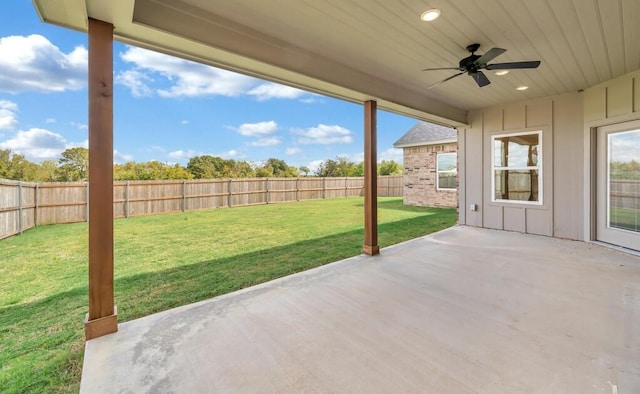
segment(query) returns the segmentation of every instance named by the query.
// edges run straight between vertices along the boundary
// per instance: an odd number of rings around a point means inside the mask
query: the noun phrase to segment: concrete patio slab
[[[86,343],[81,393],[343,392],[358,393],[480,393],[640,393],[640,258],[597,245],[522,234],[467,227],[456,227],[385,249],[376,257],[359,256],[213,299],[163,312],[121,324],[118,332]]]

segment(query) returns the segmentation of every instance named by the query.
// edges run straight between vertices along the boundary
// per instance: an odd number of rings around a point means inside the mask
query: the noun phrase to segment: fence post
[[[326,177],[321,178],[323,179],[323,185],[322,198],[325,199],[326,197]]]
[[[233,180],[230,178],[228,182],[228,207],[231,208],[232,206],[232,184]]]
[[[36,183],[34,193],[34,226],[38,226],[38,218],[39,200],[39,195],[38,197],[39,191],[39,183]]]
[[[186,210],[186,180],[183,180],[182,189],[182,212],[185,212]]]
[[[88,190],[89,186],[88,181],[85,181],[85,221],[88,222],[89,220],[89,205]]]
[[[128,180],[126,181],[125,194],[125,218],[129,218],[130,214],[130,181]]]
[[[345,197],[348,197],[348,177],[345,177]]]
[[[22,182],[18,182],[18,210],[19,216],[18,221],[19,233],[22,234],[23,232],[23,207],[22,186]]]
[[[296,178],[296,201],[299,201],[299,186],[300,178],[298,178],[300,177]]]
[[[269,204],[270,202],[270,195],[269,182],[269,178],[265,178],[266,197],[266,203]]]

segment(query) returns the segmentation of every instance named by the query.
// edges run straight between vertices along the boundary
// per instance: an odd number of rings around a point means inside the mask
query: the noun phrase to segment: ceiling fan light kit
[[[438,86],[445,82],[465,73],[472,77],[479,87],[488,86],[491,82],[481,70],[502,70],[495,73],[498,75],[504,75],[511,69],[532,69],[536,68],[540,65],[541,61],[526,61],[502,63],[497,63],[489,64],[489,62],[506,51],[506,49],[493,47],[483,55],[476,55],[475,52],[479,49],[480,44],[474,43],[465,48],[472,54],[460,61],[458,67],[432,68],[425,69],[422,71],[447,70],[457,70],[458,73],[435,83],[427,88],[430,89]]]

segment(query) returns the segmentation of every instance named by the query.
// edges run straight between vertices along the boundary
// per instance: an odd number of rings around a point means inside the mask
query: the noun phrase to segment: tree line
[[[295,167],[280,159],[272,158],[258,164],[207,155],[191,157],[185,167],[179,164],[171,164],[158,161],[139,162],[131,161],[124,164],[114,164],[114,180],[154,180],[270,177],[292,177],[307,176],[330,177],[357,177],[365,175],[363,162],[355,163],[343,157],[324,160],[313,173],[307,166]],[[46,160],[40,163],[29,162],[23,155],[7,150],[0,150],[0,178],[6,179],[35,182],[78,181],[86,180],[88,176],[88,149],[79,147],[64,150],[59,160]],[[383,160],[378,166],[378,175],[391,175],[402,174],[402,166],[393,160]]]

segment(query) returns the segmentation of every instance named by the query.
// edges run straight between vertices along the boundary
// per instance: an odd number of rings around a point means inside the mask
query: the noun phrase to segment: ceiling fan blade
[[[456,70],[463,71],[458,67],[446,67],[442,68],[428,68],[421,70],[424,71],[443,70]]]
[[[540,65],[541,61],[524,61],[520,62],[500,63],[486,65],[485,69],[489,70],[510,69],[529,69],[536,68]]]
[[[436,87],[440,85],[445,82],[450,80],[465,73],[465,71],[458,73],[446,78],[427,87],[427,89],[431,89]]]
[[[479,87],[483,87],[491,83],[484,73],[480,71],[473,73],[470,74],[476,82],[477,83]]]
[[[503,53],[506,52],[506,49],[493,47],[495,48],[492,48],[474,62],[475,64],[480,65],[486,65],[487,63]]]

